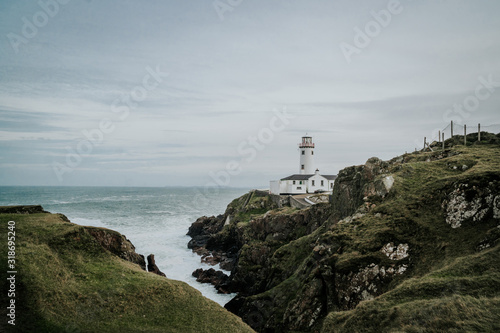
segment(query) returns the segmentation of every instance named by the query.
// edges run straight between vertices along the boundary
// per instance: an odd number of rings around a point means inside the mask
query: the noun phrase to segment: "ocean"
[[[136,252],[145,255],[154,254],[157,266],[171,279],[183,281],[202,292],[204,296],[222,305],[231,300],[236,295],[226,295],[218,294],[211,284],[199,284],[191,274],[198,268],[209,268],[209,266],[200,262],[200,257],[187,248],[190,237],[186,235],[189,227],[199,216],[223,214],[228,204],[234,199],[246,193],[250,189],[216,188],[175,188],[171,187],[159,188],[103,187],[0,187],[0,205],[28,205],[41,204],[46,211],[64,214],[73,222],[81,225],[103,227],[115,230],[125,235],[136,246]]]

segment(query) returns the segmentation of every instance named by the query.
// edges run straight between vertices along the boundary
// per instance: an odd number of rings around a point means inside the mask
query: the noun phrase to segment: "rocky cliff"
[[[363,165],[346,168],[340,172],[335,184],[330,205],[322,204],[302,210],[287,208],[276,209],[265,196],[257,197],[250,193],[232,203],[223,216],[199,219],[189,232],[200,242],[189,244],[215,263],[227,259],[231,272],[224,290],[238,292],[238,296],[226,306],[259,332],[318,331],[324,332],[381,331],[438,331],[450,326],[459,331],[495,331],[499,329],[498,318],[500,311],[500,259],[498,255],[500,235],[500,148],[497,136],[485,135],[485,142],[467,147],[457,146],[438,151],[407,154],[385,162],[372,157]]]

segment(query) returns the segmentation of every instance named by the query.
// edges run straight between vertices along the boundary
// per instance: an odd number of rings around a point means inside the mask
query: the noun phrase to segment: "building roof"
[[[307,180],[313,176],[315,175],[313,174],[295,174],[288,177],[280,179],[282,180]]]
[[[307,180],[312,177],[316,175],[314,174],[295,174],[285,178],[280,179],[283,181],[290,180]],[[328,180],[334,180],[338,177],[335,175],[320,175],[323,177],[327,179]]]

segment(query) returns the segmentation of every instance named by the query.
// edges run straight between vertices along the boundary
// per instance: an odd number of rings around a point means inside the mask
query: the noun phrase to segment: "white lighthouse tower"
[[[299,173],[270,182],[270,193],[278,195],[297,195],[301,194],[330,192],[333,190],[334,182],[337,177],[336,175],[321,175],[314,165],[314,151],[315,145],[311,137],[306,135],[307,136],[302,137],[302,141],[299,145],[299,154],[300,158]]]
[[[306,174],[310,175],[315,173],[314,160],[314,151],[315,145],[312,140],[312,137],[308,136],[304,136],[301,143],[299,144],[300,162],[299,174]]]

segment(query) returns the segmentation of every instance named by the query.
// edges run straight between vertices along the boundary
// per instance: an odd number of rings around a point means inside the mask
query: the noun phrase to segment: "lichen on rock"
[[[352,271],[344,275],[337,273],[336,276],[336,289],[338,297],[338,302],[341,309],[348,310],[354,308],[359,302],[372,299],[379,295],[383,292],[382,287],[394,278],[394,276],[403,274],[408,268],[408,264],[396,265],[392,265],[388,267],[373,263],[363,268],[360,268],[358,272],[354,272]]]
[[[459,228],[465,223],[480,223],[490,215],[494,218],[500,219],[500,211],[499,206],[500,204],[498,184],[491,182],[485,187],[481,188],[477,186],[464,183],[456,185],[443,202],[441,207],[445,210],[446,216],[446,222],[453,228]]]
[[[389,259],[394,260],[401,260],[408,257],[409,255],[409,245],[405,243],[406,244],[400,244],[396,247],[393,242],[386,244],[381,250],[381,252],[385,254]]]

